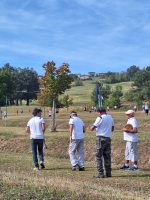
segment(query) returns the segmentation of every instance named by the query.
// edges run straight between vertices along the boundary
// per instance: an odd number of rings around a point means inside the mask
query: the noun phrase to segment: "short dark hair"
[[[77,116],[77,112],[73,111],[71,111],[70,116]]]
[[[106,113],[106,109],[102,107],[100,108],[99,109],[98,107],[97,112],[102,113],[104,113],[102,112]]]
[[[33,113],[32,111],[33,116],[38,116],[36,115],[40,112],[42,112],[42,110],[38,108],[34,108]]]

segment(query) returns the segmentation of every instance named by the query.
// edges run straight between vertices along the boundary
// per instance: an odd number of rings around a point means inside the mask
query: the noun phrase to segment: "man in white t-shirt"
[[[91,130],[92,132],[95,128],[96,130],[96,157],[97,167],[98,175],[94,177],[97,178],[111,177],[111,141],[112,131],[114,131],[114,121],[111,115],[107,114],[105,108],[101,108],[97,110],[98,114],[98,118],[97,116],[95,123],[91,126]],[[106,176],[104,176],[103,161],[104,159],[104,164]]]
[[[32,149],[33,160],[34,164],[34,170],[39,170],[39,165],[38,161],[37,152],[38,151],[40,162],[41,169],[45,169],[44,160],[43,145],[44,141],[45,123],[44,119],[42,117],[41,119],[42,110],[37,108],[36,107],[33,111],[33,117],[28,121],[26,131],[28,133],[30,133],[30,137]]]
[[[85,171],[84,164],[84,139],[85,127],[83,121],[77,116],[77,112],[73,111],[72,111],[70,115],[69,124],[69,138],[70,142],[69,147],[69,151],[70,161],[72,166],[72,170],[75,171],[78,167],[79,171]]]
[[[128,126],[126,126],[123,128],[124,140],[126,141],[125,158],[125,163],[122,165],[121,165],[120,169],[128,169],[133,171],[138,170],[138,165],[137,167],[138,161],[138,151],[137,147],[138,137],[138,122],[136,118],[134,116],[134,112],[133,110],[129,110],[126,112],[125,113],[127,117],[128,118],[127,123],[130,127],[131,124],[131,128],[128,128]],[[134,165],[130,167],[129,168],[129,163],[130,161],[134,163]]]

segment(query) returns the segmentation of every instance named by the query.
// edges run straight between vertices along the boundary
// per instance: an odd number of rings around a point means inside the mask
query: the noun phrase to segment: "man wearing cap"
[[[77,169],[79,169],[79,171],[83,171],[85,170],[84,165],[84,139],[85,127],[83,121],[77,116],[77,112],[73,111],[72,111],[70,115],[69,124],[69,141],[70,139],[69,147],[69,151],[70,161],[72,166],[72,170],[75,171]]]
[[[42,110],[37,108],[36,107],[33,111],[33,116],[29,121],[27,124],[26,132],[29,133],[30,133],[30,137],[31,141],[32,151],[34,166],[34,170],[38,171],[39,170],[39,166],[37,154],[37,149],[38,151],[40,162],[41,169],[45,169],[44,160],[43,145],[44,141],[45,123],[44,119],[42,117],[41,119]]]
[[[133,110],[129,110],[126,112],[125,113],[128,119],[127,121],[127,125],[130,125],[131,127],[130,129],[126,127],[123,128],[124,134],[124,140],[126,141],[125,156],[125,163],[122,165],[121,165],[120,169],[128,169],[133,171],[138,170],[138,165],[137,167],[138,161],[138,151],[137,147],[138,137],[138,122],[136,118],[134,116],[134,112]],[[134,165],[130,167],[129,168],[129,163],[130,161],[133,162]]]
[[[95,128],[96,130],[96,158],[98,174],[98,175],[94,177],[97,178],[111,177],[111,139],[112,133],[114,130],[114,121],[111,115],[107,114],[105,108],[101,108],[97,110],[98,116],[96,119],[96,120],[92,126],[91,125],[90,129],[92,132]],[[104,164],[106,176],[104,176],[103,161],[104,159]]]

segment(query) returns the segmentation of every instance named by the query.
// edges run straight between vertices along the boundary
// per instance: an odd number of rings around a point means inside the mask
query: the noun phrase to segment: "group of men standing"
[[[112,133],[114,130],[114,120],[112,116],[106,112],[106,108],[100,108],[96,111],[98,115],[95,121],[90,127],[90,131],[96,130],[96,154],[95,152],[97,167],[97,172],[98,172],[97,176],[93,176],[96,178],[103,178],[112,176],[111,171],[112,171],[111,164],[111,141]],[[81,171],[85,170],[84,162],[85,158],[84,139],[85,135],[85,125],[82,119],[78,116],[77,112],[73,111],[70,113],[69,126],[69,154],[71,166],[73,171],[77,170]],[[33,118],[31,118],[27,124],[27,132],[30,133],[30,137],[31,141],[33,158],[35,170],[39,170],[39,167],[37,155],[37,150],[38,150],[40,162],[41,169],[45,168],[44,162],[43,145],[44,141],[45,123],[44,119],[40,117],[43,110],[35,108],[33,112]],[[129,169],[134,171],[138,169],[137,163],[138,159],[137,148],[137,144],[138,138],[137,134],[138,130],[138,123],[134,115],[134,110],[129,110],[125,113],[128,119],[126,123],[131,125],[130,129],[123,127],[124,135],[124,140],[126,141],[125,158],[125,163],[119,167],[121,169]],[[129,163],[131,161],[135,164],[129,168]]]

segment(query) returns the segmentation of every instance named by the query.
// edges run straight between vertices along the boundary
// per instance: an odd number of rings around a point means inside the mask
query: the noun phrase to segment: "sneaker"
[[[41,169],[45,169],[45,166],[43,162],[40,163]]]
[[[83,167],[79,167],[79,171],[85,171],[85,168]]]
[[[97,178],[102,179],[100,178],[104,178],[106,177],[102,174],[95,176],[93,176],[93,178]]]
[[[124,164],[120,166],[120,169],[129,169],[129,166],[127,166]]]
[[[35,171],[39,171],[39,168],[38,167],[34,167],[33,171],[34,170]]]
[[[76,165],[72,167],[72,171],[76,171],[78,167],[78,165]]]
[[[139,168],[134,166],[132,166],[128,169],[131,171],[135,171],[140,169]]]

